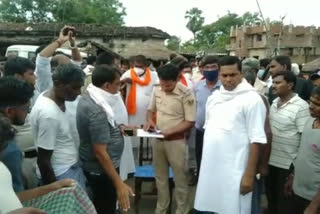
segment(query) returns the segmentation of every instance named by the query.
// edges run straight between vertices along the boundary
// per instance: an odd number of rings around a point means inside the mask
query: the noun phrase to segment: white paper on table
[[[158,138],[164,138],[164,137],[159,130],[157,130],[153,132],[149,132],[145,131],[142,129],[137,129],[137,137],[143,137]]]

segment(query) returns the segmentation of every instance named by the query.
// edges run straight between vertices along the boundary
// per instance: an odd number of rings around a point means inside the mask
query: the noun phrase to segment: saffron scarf
[[[184,86],[188,87],[188,85],[186,79],[182,73],[180,80],[180,81]]]
[[[140,79],[137,75],[134,69],[133,68],[130,70],[131,74],[132,84],[128,95],[127,102],[127,110],[129,115],[135,115],[137,111],[136,104],[136,84],[138,84],[142,86],[146,86],[150,83],[151,79],[151,73],[149,69],[150,68],[146,68],[146,73],[145,78],[144,80],[140,80]]]

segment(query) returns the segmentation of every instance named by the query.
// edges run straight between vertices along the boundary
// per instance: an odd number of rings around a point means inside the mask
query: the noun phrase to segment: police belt
[[[159,138],[159,140],[164,141],[173,141],[185,139],[185,135],[183,133],[181,134],[176,134],[172,135],[165,139]]]

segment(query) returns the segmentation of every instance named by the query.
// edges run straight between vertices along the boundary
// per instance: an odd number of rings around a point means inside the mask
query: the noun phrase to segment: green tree
[[[188,21],[187,25],[185,26],[193,33],[194,37],[194,41],[196,37],[196,34],[201,28],[204,22],[204,17],[202,17],[202,11],[197,8],[193,8],[187,11],[186,12],[185,17]]]
[[[181,41],[181,39],[176,36],[172,36],[169,40],[168,38],[167,45],[166,43],[167,48],[174,51],[178,51],[180,47]]]
[[[51,11],[53,7],[53,6],[56,2],[56,0],[0,0],[0,20],[2,21],[13,22],[45,22],[52,21]]]
[[[230,40],[230,28],[237,25],[239,26],[245,24],[247,25],[260,23],[261,21],[258,13],[253,13],[247,12],[240,16],[235,13],[228,12],[226,15],[218,18],[218,20],[210,24],[202,26],[200,30],[196,33],[196,39],[194,43],[194,48],[198,50],[214,49],[218,51],[224,51],[226,44],[229,44]],[[190,49],[189,43],[185,43],[188,44]]]
[[[240,18],[242,19],[241,21],[242,23],[247,25],[258,24],[262,22],[262,19],[260,18],[260,14],[256,12],[254,13],[247,12],[243,14]]]
[[[75,23],[94,23],[101,24],[120,25],[124,24],[123,18],[126,14],[125,9],[122,4],[119,0],[65,0],[59,0],[59,4],[56,4],[52,11],[53,15],[56,21],[60,22]]]
[[[70,23],[95,23],[100,24],[121,25],[124,23],[123,19],[126,14],[125,9],[119,0],[0,0],[0,20],[10,22],[32,22],[36,23],[41,22],[53,22],[51,21]]]

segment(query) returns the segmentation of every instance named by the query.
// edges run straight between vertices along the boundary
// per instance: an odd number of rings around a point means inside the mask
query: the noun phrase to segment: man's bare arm
[[[120,207],[125,211],[126,211],[131,208],[130,207],[130,202],[129,195],[134,196],[133,192],[130,187],[125,184],[122,180],[114,167],[111,159],[108,153],[107,152],[107,145],[105,144],[93,144],[93,149],[95,156],[98,160],[101,166],[112,181],[116,189],[119,203]]]
[[[318,213],[318,211],[320,204],[320,189],[319,189],[315,196],[313,198],[311,202],[305,211],[305,214],[314,214]]]
[[[63,35],[63,32],[65,28],[71,28],[67,26],[66,26],[60,30],[59,38],[55,41],[49,45],[40,52],[40,56],[48,58],[53,56],[53,55],[58,48],[62,46],[65,42],[69,40],[69,37],[72,32],[70,31],[69,31],[67,36]]]
[[[40,148],[38,148],[38,156],[37,163],[39,167],[39,168],[43,183],[45,184],[49,184],[56,181],[57,180],[52,167],[51,162],[51,157],[53,153],[53,150],[48,150]]]

